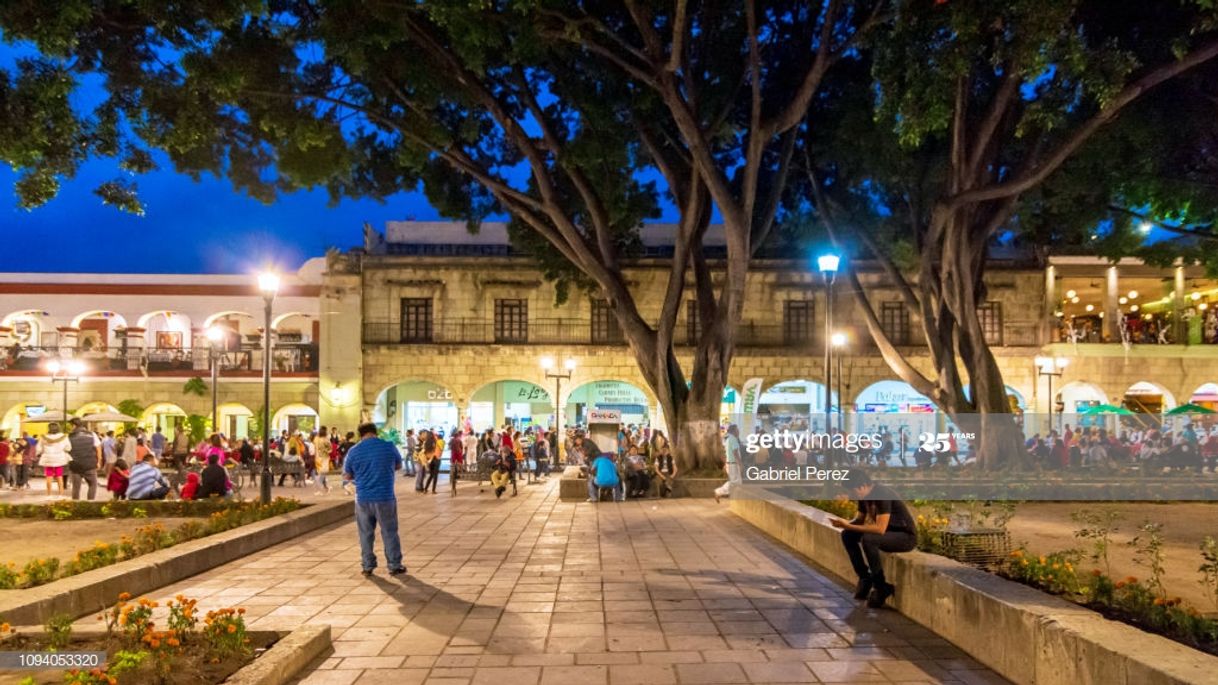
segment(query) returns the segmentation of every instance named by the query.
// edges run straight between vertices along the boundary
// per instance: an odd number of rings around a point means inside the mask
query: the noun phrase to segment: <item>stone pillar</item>
[[[125,340],[126,358],[126,368],[129,370],[140,370],[146,346],[146,329],[139,327],[129,327],[122,333]]]
[[[58,339],[58,350],[61,357],[75,357],[79,340],[79,328],[68,326],[57,327]]]
[[[344,431],[354,429],[360,422],[366,402],[375,402],[376,398],[365,398],[363,380],[362,319],[362,291],[361,274],[344,272],[332,269],[324,273],[320,297],[319,356],[319,417],[322,425],[337,426]],[[399,413],[404,413],[404,407],[398,406]],[[341,391],[337,393],[332,392],[336,387]]]
[[[1185,282],[1184,266],[1176,266],[1174,270],[1174,295],[1172,299],[1172,317],[1171,319],[1174,344],[1185,344],[1187,340],[1187,330],[1184,318]]]
[[[1120,322],[1121,316],[1119,305],[1120,291],[1118,269],[1115,265],[1107,267],[1103,303],[1103,328],[1106,341],[1117,343],[1121,342]]]
[[[1058,296],[1056,290],[1056,269],[1054,265],[1048,265],[1045,270],[1042,322],[1038,344],[1043,345],[1056,341],[1055,330],[1058,326],[1058,321],[1055,315],[1058,305]]]

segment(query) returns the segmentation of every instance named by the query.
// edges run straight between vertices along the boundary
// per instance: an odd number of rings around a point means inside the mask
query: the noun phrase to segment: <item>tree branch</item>
[[[973,203],[1021,194],[1042,182],[1070,158],[1086,141],[1124,109],[1148,91],[1180,74],[1208,61],[1218,56],[1218,40],[1214,40],[1177,61],[1162,65],[1152,70],[1125,87],[1103,108],[1084,123],[1041,163],[1033,167],[1030,171],[1011,180],[987,187],[964,191],[949,198],[951,208]]]

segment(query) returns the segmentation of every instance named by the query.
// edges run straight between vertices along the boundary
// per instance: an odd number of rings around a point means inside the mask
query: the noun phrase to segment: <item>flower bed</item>
[[[6,624],[0,624],[0,646],[7,651],[49,652],[54,651],[80,652],[87,651],[106,652],[106,662],[92,668],[61,671],[45,670],[19,681],[24,685],[60,682],[70,685],[211,685],[222,682],[272,645],[280,636],[274,632],[247,632],[244,620],[244,608],[229,608],[208,612],[200,622],[195,600],[180,595],[166,603],[168,610],[167,625],[162,629],[153,622],[152,615],[158,603],[144,598],[133,601],[125,592],[112,607],[96,618],[106,627],[104,633],[74,635],[71,618],[63,617],[50,620],[41,634],[17,634]]]
[[[93,519],[100,518],[201,517],[232,509],[255,506],[257,502],[244,502],[218,498],[211,498],[204,500],[156,500],[138,501],[122,500],[100,501],[70,500],[59,501],[48,504],[0,504],[0,518],[22,518],[64,520]]]
[[[0,589],[29,588],[130,559],[184,542],[208,536],[299,509],[302,505],[298,500],[280,498],[265,506],[254,502],[158,502],[141,504],[167,505],[158,515],[207,517],[200,520],[188,520],[171,529],[155,524],[135,528],[131,535],[125,535],[116,543],[97,542],[93,546],[77,551],[73,557],[65,561],[55,558],[32,559],[20,568],[11,563],[0,565]],[[15,505],[21,508],[22,518],[40,515],[26,508],[34,505]],[[121,507],[133,516],[137,507]],[[99,504],[76,502],[72,504]],[[105,504],[130,504],[114,502]],[[42,504],[43,509],[51,508]]]

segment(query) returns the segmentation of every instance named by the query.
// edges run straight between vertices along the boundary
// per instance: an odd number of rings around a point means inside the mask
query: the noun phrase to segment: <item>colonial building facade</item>
[[[311,260],[285,279],[275,302],[271,422],[276,430],[328,425],[349,429],[365,417],[399,430],[435,426],[553,423],[556,395],[566,423],[581,423],[592,408],[617,408],[628,422],[662,423],[658,403],[639,372],[608,304],[596,294],[573,288],[563,300],[530,258],[511,249],[504,224],[485,224],[477,234],[448,222],[389,222],[384,235],[368,229],[364,247]],[[70,414],[116,409],[125,399],[137,400],[144,424],[167,427],[189,415],[210,416],[211,396],[184,391],[188,380],[209,378],[213,358],[220,367],[218,427],[233,435],[247,434],[261,410],[262,300],[251,274],[219,276],[0,274],[0,344],[6,352],[0,372],[0,411],[6,431],[37,425],[37,415],[61,409],[63,385],[52,380],[47,361],[71,357],[87,367],[78,381],[68,383]],[[1123,404],[1152,414],[1188,402],[1218,406],[1218,286],[1195,267],[1155,268],[1135,262],[1109,263],[1092,257],[1052,256],[1046,265],[998,247],[987,279],[988,301],[977,311],[1016,405],[1028,412],[1073,412],[1095,403]],[[723,412],[738,409],[737,393],[749,379],[762,379],[759,412],[823,412],[823,345],[827,290],[808,255],[759,259],[753,265]],[[934,406],[891,373],[871,342],[853,294],[841,278],[833,293],[834,319],[847,342],[838,352],[832,404],[844,406],[847,424],[860,427],[889,413],[922,414],[936,422]],[[928,356],[920,343],[920,323],[877,269],[865,262],[843,266],[857,272],[882,326],[917,368],[931,374]],[[651,226],[625,274],[645,316],[657,317],[667,272],[672,226]],[[700,328],[695,308],[684,304],[677,329],[678,358],[686,365]],[[1033,360],[1043,355],[1065,360],[1059,376],[1044,377]],[[722,235],[712,231],[707,240],[708,257],[722,254]],[[222,331],[215,348],[204,333],[211,327]]]

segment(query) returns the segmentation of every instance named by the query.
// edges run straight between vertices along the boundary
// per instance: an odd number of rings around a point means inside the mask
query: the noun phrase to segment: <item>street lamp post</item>
[[[843,352],[847,342],[847,337],[844,333],[839,332],[831,334],[831,346],[839,351],[836,355],[836,365],[838,404],[838,417],[837,428],[839,433],[843,432],[844,415],[844,398],[842,386],[843,380],[842,362]]]
[[[826,286],[826,303],[824,345],[824,369],[825,385],[824,390],[825,412],[825,432],[829,433],[831,429],[832,400],[831,396],[832,380],[832,363],[833,359],[832,348],[833,312],[833,283],[840,264],[840,257],[834,254],[826,254],[817,258],[817,265]]]
[[[1062,376],[1069,361],[1066,357],[1036,357],[1035,361],[1039,376],[1047,377],[1048,387],[1048,433],[1053,431],[1053,407],[1055,400],[1053,393],[1053,378]]]
[[[565,436],[562,429],[561,404],[561,381],[570,379],[576,367],[576,361],[572,358],[567,358],[564,363],[565,372],[554,371],[556,364],[554,357],[546,356],[542,358],[540,362],[547,379],[555,380],[555,393],[554,397],[555,411],[555,429],[558,433],[556,440],[558,447],[558,463],[566,464],[565,441]]]
[[[46,365],[46,370],[50,373],[52,383],[63,383],[62,398],[62,412],[63,422],[68,421],[68,384],[72,382],[79,382],[86,369],[84,363],[78,360],[72,360],[65,362],[58,360],[50,360]]]
[[[206,336],[209,342],[209,363],[211,371],[211,412],[213,433],[220,433],[220,422],[218,414],[218,388],[219,364],[218,345],[223,336],[222,330],[215,326],[211,326],[206,331]]]
[[[267,272],[258,275],[258,286],[264,299],[263,372],[263,407],[262,428],[263,432],[262,457],[262,473],[260,481],[261,502],[268,505],[271,501],[270,434],[271,429],[270,384],[271,380],[272,334],[272,318],[273,302],[279,287],[279,277],[273,273]]]

